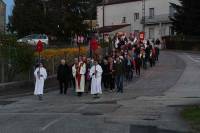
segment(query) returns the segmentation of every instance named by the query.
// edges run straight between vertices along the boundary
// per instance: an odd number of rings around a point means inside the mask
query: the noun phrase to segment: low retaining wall
[[[32,92],[34,91],[34,87],[35,81],[22,81],[18,82],[13,82],[0,84],[0,96],[13,95],[22,94]],[[53,77],[49,77],[45,82],[45,91],[51,90],[56,88],[58,85],[58,83],[56,79],[56,76],[51,76]]]

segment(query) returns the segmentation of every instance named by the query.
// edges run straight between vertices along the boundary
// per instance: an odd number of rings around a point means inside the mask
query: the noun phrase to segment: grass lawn
[[[200,106],[191,106],[184,108],[185,109],[181,112],[181,116],[191,125],[191,128],[195,131],[193,132],[200,133]]]

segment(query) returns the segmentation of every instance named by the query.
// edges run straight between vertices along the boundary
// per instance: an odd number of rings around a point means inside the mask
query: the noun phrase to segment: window
[[[170,6],[169,9],[169,14],[170,16],[174,16],[174,15],[176,11],[174,7],[172,6]]]
[[[149,18],[153,18],[155,14],[154,9],[155,8],[149,8]]]
[[[175,35],[175,31],[173,27],[171,26],[169,29],[169,33],[172,37],[173,36]]]
[[[149,28],[149,39],[154,39],[155,37],[154,32],[154,28]]]
[[[161,31],[161,35],[164,36],[166,35],[166,27],[163,27]]]
[[[139,19],[139,13],[134,13],[134,19],[135,21]]]
[[[139,34],[139,30],[134,30],[135,35],[136,34]]]
[[[123,17],[122,19],[122,23],[126,23],[126,17]]]

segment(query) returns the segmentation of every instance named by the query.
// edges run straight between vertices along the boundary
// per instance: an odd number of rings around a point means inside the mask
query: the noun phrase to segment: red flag
[[[142,42],[145,38],[145,32],[140,32],[139,37]]]
[[[36,47],[36,51],[38,52],[42,52],[43,50],[43,43],[39,40]]]
[[[96,39],[92,39],[90,43],[90,48],[94,51],[96,51],[98,48],[98,44]]]

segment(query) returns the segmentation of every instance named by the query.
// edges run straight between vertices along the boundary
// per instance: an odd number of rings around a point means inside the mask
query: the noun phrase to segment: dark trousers
[[[102,75],[102,79],[104,87],[104,89],[108,89],[109,87],[109,79],[107,75]]]
[[[116,89],[115,88],[115,78],[111,75],[108,76],[110,90]]]
[[[131,66],[127,66],[126,69],[126,80],[130,80],[128,81],[132,80],[133,76],[133,72]]]
[[[150,65],[152,68],[153,66],[153,58],[151,58],[149,59]]]
[[[85,92],[87,92],[87,93],[91,91],[91,80],[86,80],[85,83]]]
[[[117,91],[123,93],[123,75],[117,75],[116,78]]]
[[[142,65],[143,69],[147,69],[147,65],[146,60],[147,59],[143,58],[142,58],[141,62],[142,60]]]
[[[64,94],[66,94],[67,93],[68,84],[67,81],[61,81],[60,79],[59,84],[60,85],[60,94],[63,94],[63,89],[64,89]],[[63,86],[63,85],[65,85]],[[63,88],[64,87],[64,88]]]
[[[150,59],[150,65],[151,67],[155,66],[155,59],[156,58],[152,57]]]
[[[81,97],[83,94],[83,92],[79,92],[77,93],[78,97]]]
[[[140,65],[136,65],[136,74],[139,75],[140,75]]]
[[[157,53],[155,56],[155,61],[158,61],[159,59],[159,55]]]

